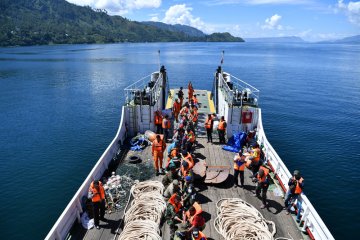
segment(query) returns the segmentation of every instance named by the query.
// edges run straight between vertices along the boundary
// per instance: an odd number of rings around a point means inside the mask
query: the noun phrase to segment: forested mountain
[[[145,22],[141,22],[147,25],[154,26],[161,29],[170,31],[175,32],[181,32],[189,36],[196,37],[205,37],[206,35],[201,31],[193,27],[188,26],[179,24],[171,25],[172,24],[167,24],[160,22],[147,21]]]
[[[244,41],[240,38],[236,38],[226,33],[207,35],[200,37],[189,36],[181,31],[171,31],[129,20],[119,16],[109,16],[105,10],[95,10],[88,7],[83,7],[72,4],[64,0],[0,0],[0,46],[28,45],[55,44],[90,43],[134,42],[153,42],[176,41]]]

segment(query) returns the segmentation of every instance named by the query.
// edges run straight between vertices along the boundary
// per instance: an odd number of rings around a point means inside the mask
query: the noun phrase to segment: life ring
[[[142,161],[140,157],[136,155],[132,155],[134,156],[130,156],[128,159],[129,163],[134,164],[140,163]]]

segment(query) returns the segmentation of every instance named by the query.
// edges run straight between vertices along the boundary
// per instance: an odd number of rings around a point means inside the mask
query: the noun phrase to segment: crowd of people
[[[171,239],[184,240],[188,239],[205,240],[207,239],[203,231],[206,226],[200,203],[196,201],[196,190],[194,187],[194,174],[193,169],[195,162],[192,155],[196,141],[196,134],[199,115],[198,113],[199,103],[191,83],[188,84],[188,101],[185,102],[184,97],[183,88],[181,87],[173,104],[172,111],[173,119],[170,119],[168,115],[162,116],[161,111],[156,111],[154,115],[154,123],[156,126],[156,137],[152,144],[152,153],[156,175],[163,175],[162,182],[165,188],[163,196],[167,203],[165,218],[170,230]],[[247,167],[251,172],[252,181],[256,184],[254,196],[260,198],[262,201],[261,209],[267,207],[267,191],[270,184],[270,170],[267,166],[263,164],[263,153],[259,145],[256,140],[256,128],[248,133],[245,146],[236,154],[233,160],[234,168],[234,180],[233,184],[234,188],[244,188],[244,172]],[[95,227],[99,229],[99,219],[104,220],[105,208],[105,194],[101,182],[95,180],[91,185],[89,191],[89,198],[91,198],[93,203]],[[286,194],[285,199],[285,209],[287,214],[291,212],[292,207],[301,193],[304,185],[304,180],[301,176],[299,171],[296,170],[293,177],[289,179],[288,185],[289,189]],[[213,140],[212,136],[214,125],[214,121],[218,119],[216,114],[208,114],[205,120],[204,125],[207,135],[207,142],[212,144]],[[227,124],[225,118],[221,116],[217,128],[220,144],[226,144],[226,130]],[[301,204],[297,206],[298,210],[297,221],[300,221],[300,214]],[[170,136],[171,126],[175,126],[172,136]],[[163,165],[164,158],[166,163]]]

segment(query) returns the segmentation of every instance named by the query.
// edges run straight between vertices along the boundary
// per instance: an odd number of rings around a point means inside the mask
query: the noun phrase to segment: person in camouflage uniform
[[[181,201],[181,197],[175,193],[175,194],[172,195],[169,200],[167,206],[165,213],[165,217],[166,221],[169,226],[170,230],[170,239],[172,240],[174,237],[176,229],[176,223],[181,222],[183,221],[181,219],[183,207]]]

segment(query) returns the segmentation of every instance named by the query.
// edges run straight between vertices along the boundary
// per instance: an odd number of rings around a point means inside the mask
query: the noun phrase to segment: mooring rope
[[[242,239],[253,240],[273,240],[275,235],[276,231],[275,223],[271,221],[266,220],[257,209],[250,204],[238,198],[225,198],[218,201],[216,205],[217,207],[217,216],[214,222],[214,226],[217,232],[223,236],[227,240],[238,240]]]
[[[123,231],[119,237],[119,240],[146,239],[149,240],[157,240],[161,239],[159,227],[162,215],[166,208],[166,203],[162,195],[164,188],[163,184],[158,181],[146,181],[137,183],[132,187],[130,191],[132,196],[133,196],[133,200],[129,209],[125,211],[124,220],[125,226]]]

